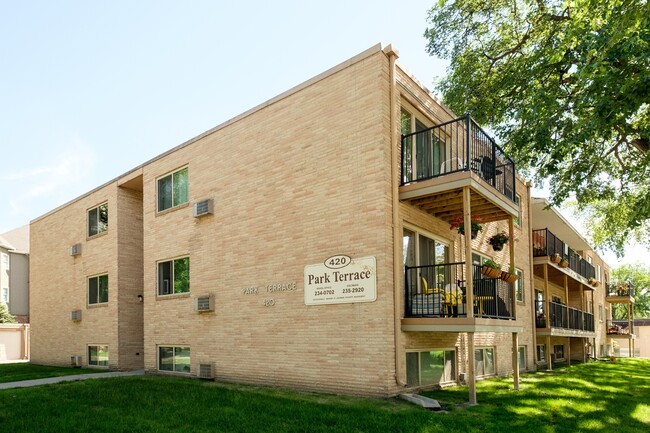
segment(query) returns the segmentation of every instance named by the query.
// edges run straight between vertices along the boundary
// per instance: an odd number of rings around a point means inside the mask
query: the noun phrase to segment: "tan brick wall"
[[[215,362],[217,379],[272,384],[347,393],[384,394],[394,387],[392,299],[392,240],[390,202],[390,151],[387,118],[388,108],[388,59],[380,52],[216,132],[144,168],[144,214],[145,366],[148,371],[157,369],[157,345],[190,346],[193,375],[199,362]],[[316,306],[304,306],[303,275],[305,265],[320,263],[333,254],[346,254],[352,257],[375,256],[377,261],[377,302]],[[185,165],[189,166],[190,202],[213,197],[215,215],[195,219],[189,206],[156,215],[155,184],[158,177]],[[190,256],[191,296],[156,297],[156,262],[185,255]],[[244,295],[241,289],[296,281],[297,291],[252,295]],[[216,312],[199,314],[193,311],[193,297],[210,293],[216,296]],[[264,299],[274,299],[274,306],[264,307]]]
[[[85,366],[87,362],[87,344],[109,345],[109,366],[117,369],[119,356],[117,329],[118,315],[118,292],[117,229],[115,222],[117,203],[115,185],[110,185],[42,219],[32,222],[30,229],[30,283],[32,338],[31,359],[34,363],[58,365],[70,365],[70,356],[81,355]],[[109,227],[105,234],[87,239],[87,210],[108,201],[109,215]],[[87,305],[88,277],[108,273],[109,299],[108,304],[96,305]],[[82,321],[72,322],[68,316],[72,310],[82,310]],[[82,251],[78,256],[69,256],[70,245],[81,243]]]
[[[120,369],[144,369],[144,330],[143,303],[139,300],[138,295],[144,295],[143,278],[143,199],[142,192],[120,187],[118,187],[117,196],[119,208],[117,217],[118,235],[119,308],[118,315],[119,365]]]

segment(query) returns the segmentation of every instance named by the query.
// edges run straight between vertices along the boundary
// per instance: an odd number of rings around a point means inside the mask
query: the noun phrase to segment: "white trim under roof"
[[[593,248],[587,241],[559,212],[555,207],[546,208],[551,205],[547,199],[532,197],[530,203],[532,215],[532,230],[548,228],[551,232],[576,251],[593,250]]]

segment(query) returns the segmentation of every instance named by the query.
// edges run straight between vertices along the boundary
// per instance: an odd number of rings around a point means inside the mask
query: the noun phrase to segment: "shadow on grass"
[[[562,374],[533,373],[522,376],[521,391],[512,391],[512,378],[497,378],[480,382],[477,387],[479,406],[461,408],[457,406],[467,400],[467,387],[462,387],[424,393],[439,400],[451,410],[445,414],[430,412],[394,399],[378,400],[288,391],[279,389],[222,384],[195,380],[146,376],[115,379],[99,379],[30,388],[0,391],[0,424],[4,431],[37,432],[85,431],[100,432],[404,432],[424,433],[487,432],[527,432],[560,433],[586,432],[647,433],[650,429],[650,361],[626,360],[617,364],[593,363],[570,367]]]

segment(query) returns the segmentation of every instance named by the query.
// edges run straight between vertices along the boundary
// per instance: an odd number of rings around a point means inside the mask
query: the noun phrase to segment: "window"
[[[538,344],[537,347],[537,361],[540,362],[546,362],[546,346],[542,344]]]
[[[596,266],[596,277],[597,281],[601,282],[601,266],[602,265],[598,264]]]
[[[188,202],[188,168],[186,167],[159,179],[157,184],[158,188],[158,212],[168,209],[181,205]]]
[[[159,347],[158,369],[162,371],[167,371],[185,373],[190,373],[190,347],[182,347],[170,346],[168,347]]]
[[[3,267],[5,270],[6,271],[10,270],[10,264],[9,255],[4,253],[1,254],[2,258],[2,263]]]
[[[440,175],[442,170],[453,171],[460,169],[460,167],[453,166],[449,167],[445,167],[445,163],[448,155],[444,143],[439,138],[432,134],[423,132],[423,133],[409,136],[403,142],[404,147],[403,174],[403,182],[409,182],[415,179],[422,179]],[[405,135],[429,129],[431,122],[413,114],[403,107],[401,110],[401,134]]]
[[[108,204],[104,203],[88,211],[88,237],[91,237],[100,234],[104,232],[108,229]]]
[[[424,266],[421,268],[417,269],[417,276],[414,272],[410,279],[413,284],[418,284],[420,276],[424,278],[431,287],[437,286],[443,288],[447,284],[452,283],[452,274],[454,270],[449,266],[435,266],[449,263],[449,247],[442,242],[409,229],[405,228],[403,232],[403,257],[405,266]],[[415,287],[411,287],[412,293],[416,293]]]
[[[518,366],[520,371],[525,370],[526,370],[527,366],[526,357],[526,346],[519,346],[518,349]]]
[[[601,304],[599,304],[598,309],[599,320],[602,322],[603,320],[603,305]]]
[[[456,361],[455,354],[455,350],[431,350],[433,351],[411,352],[406,352],[407,382],[407,386],[421,386],[438,384],[455,380]]]
[[[480,348],[475,350],[475,376],[480,376],[491,375],[495,373],[494,360],[494,348]]]
[[[516,300],[523,303],[524,301],[524,290],[523,271],[517,268],[515,272],[518,277],[514,284],[515,286],[515,290]]]
[[[166,295],[184,293],[188,293],[190,290],[190,267],[189,257],[186,257],[158,263],[158,295]]]
[[[9,302],[9,289],[5,287],[3,288],[2,289],[2,294],[1,292],[2,297],[1,299],[3,303],[7,304],[8,306]]]
[[[93,304],[108,303],[108,275],[99,275],[101,276],[92,277],[88,279],[88,303]]]
[[[521,207],[521,196],[517,193],[515,196],[515,205],[516,203],[518,210],[517,215],[518,216],[513,219],[515,225],[519,227],[521,227],[521,214],[522,216]]]
[[[553,347],[555,360],[563,360],[564,358],[564,346],[562,345],[554,345]]]
[[[109,352],[107,345],[93,345],[88,347],[88,365],[93,366],[97,366],[108,367]]]
[[[587,256],[587,262],[590,264],[592,264],[592,258],[591,256]]]

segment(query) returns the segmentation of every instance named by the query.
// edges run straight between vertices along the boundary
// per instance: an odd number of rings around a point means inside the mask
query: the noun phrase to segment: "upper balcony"
[[[572,278],[568,278],[569,289],[573,288],[578,289],[581,283],[583,288],[592,289],[599,284],[595,279],[596,273],[594,267],[580,256],[577,252],[572,249],[561,239],[556,236],[548,229],[533,230],[533,244],[534,272],[536,276],[544,278],[544,265],[548,265],[548,280],[564,288],[564,277],[567,275]]]
[[[549,302],[549,314],[545,314],[545,305],[544,301],[536,301],[536,326],[538,335],[572,336],[573,335],[592,335],[595,331],[594,314],[556,302]]]
[[[518,326],[515,321],[514,285],[497,278],[488,278],[482,274],[480,265],[473,265],[472,315],[468,314],[468,294],[464,275],[465,262],[418,266],[405,266],[405,310],[401,328],[406,331],[420,330],[458,332],[481,331],[497,331]]]
[[[611,303],[628,304],[634,304],[635,302],[634,296],[635,292],[634,288],[631,282],[615,282],[607,284],[606,289],[606,301]]]
[[[406,201],[445,221],[450,222],[463,212],[463,187],[470,187],[471,214],[486,222],[502,220],[518,214],[515,185],[516,178],[515,165],[512,159],[508,158],[500,147],[476,123],[469,115],[423,130],[402,136],[401,144],[402,156],[400,200]]]

